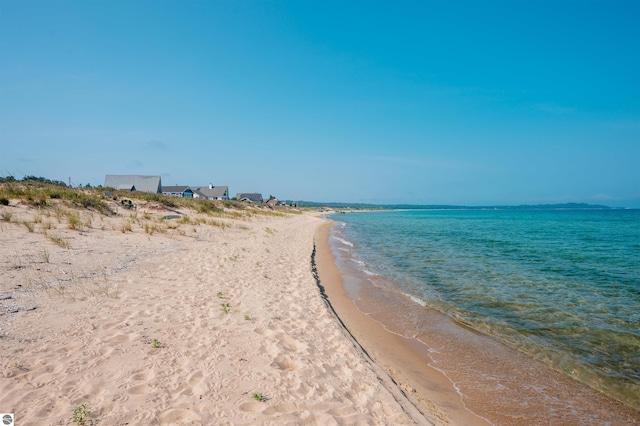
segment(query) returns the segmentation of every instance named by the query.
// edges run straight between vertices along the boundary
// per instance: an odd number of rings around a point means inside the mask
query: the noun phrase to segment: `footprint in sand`
[[[150,392],[152,388],[148,385],[144,384],[140,385],[136,386],[131,387],[126,391],[130,394],[137,395],[145,394]]]
[[[281,351],[278,348],[275,343],[268,341],[266,342],[261,343],[262,353],[260,356],[265,358],[268,359],[272,359],[279,355]]]
[[[283,355],[277,357],[271,365],[274,369],[275,368],[286,371],[293,371],[299,368],[299,366],[297,362]]]
[[[295,412],[299,408],[292,402],[284,402],[286,403],[279,404],[268,408],[264,410],[264,414],[270,415],[283,414]]]
[[[248,412],[256,412],[261,410],[265,406],[261,403],[256,401],[250,401],[252,402],[247,402],[240,405],[239,407],[241,411]]]
[[[277,337],[277,339],[279,342],[286,350],[295,351],[299,353],[306,353],[307,345],[287,335],[282,335]]]
[[[115,345],[117,344],[129,342],[131,340],[129,335],[127,334],[118,334],[114,336],[107,339],[104,339],[104,343],[108,344],[109,345]]]
[[[269,329],[258,327],[260,328],[255,328],[254,331],[256,333],[262,335],[266,337],[270,337],[276,334],[275,333],[275,332]]]
[[[171,409],[164,412],[160,415],[160,424],[173,424],[187,422],[197,422],[202,420],[199,414],[192,410],[182,409]]]
[[[147,381],[155,377],[155,374],[147,370],[134,370],[129,375],[133,381]]]
[[[207,393],[209,390],[209,386],[203,381],[204,375],[202,371],[197,371],[191,375],[187,381],[188,384],[191,389],[193,394],[199,395]]]

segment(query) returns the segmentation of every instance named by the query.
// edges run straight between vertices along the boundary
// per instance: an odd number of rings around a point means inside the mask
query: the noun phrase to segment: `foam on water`
[[[350,249],[341,254],[349,257],[379,286],[391,286],[417,304],[435,309],[465,325],[494,337],[556,369],[628,404],[640,409],[640,244],[640,211],[619,210],[611,211],[410,211],[359,213],[340,215],[341,225],[331,236]]]
[[[345,245],[351,247],[353,247],[353,243],[351,243],[351,242],[339,237],[333,236],[333,238]]]

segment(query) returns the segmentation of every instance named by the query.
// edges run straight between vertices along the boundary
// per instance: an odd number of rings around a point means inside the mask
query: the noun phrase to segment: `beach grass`
[[[55,209],[59,221],[68,213],[58,210],[64,206],[84,209],[108,216],[116,215],[119,204],[122,200],[130,201],[133,209],[140,205],[156,204],[161,207],[174,210],[189,209],[209,217],[238,220],[249,220],[253,217],[258,216],[278,217],[302,213],[301,209],[282,206],[267,206],[252,204],[235,200],[209,200],[198,198],[171,197],[160,194],[134,191],[120,191],[109,188],[74,188],[65,186],[62,182],[55,182],[45,179],[40,180],[6,181],[0,183],[0,199],[3,205],[10,205],[11,200],[42,209]],[[79,229],[83,224],[71,217],[69,222],[71,229]],[[11,217],[9,212],[3,212],[2,220],[10,223]],[[142,212],[144,219],[151,220],[152,216],[149,212]],[[226,227],[225,222],[213,221],[214,226]],[[192,219],[186,216],[182,218],[183,223],[191,223]],[[201,223],[205,223],[206,219],[196,219]],[[134,209],[133,214],[138,214]]]

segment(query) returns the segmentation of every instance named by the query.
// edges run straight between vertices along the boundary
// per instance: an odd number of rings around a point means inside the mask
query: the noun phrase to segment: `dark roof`
[[[162,186],[162,191],[163,193],[167,192],[174,193],[181,193],[185,192],[188,189],[190,189],[190,187],[186,186]]]
[[[161,176],[128,175],[106,175],[104,187],[126,190],[135,190],[144,192],[159,193],[161,192]]]
[[[201,186],[191,186],[192,190],[199,195],[206,198],[219,198],[224,197],[226,192],[228,198],[228,186],[214,186],[210,189],[208,184]]]
[[[263,199],[262,194],[258,193],[237,193],[236,195],[236,199],[239,200],[248,200],[252,202],[258,203],[262,203]]]

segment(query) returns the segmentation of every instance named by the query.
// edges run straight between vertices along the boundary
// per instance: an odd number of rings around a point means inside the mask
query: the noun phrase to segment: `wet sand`
[[[408,297],[366,277],[334,256],[330,243],[330,224],[319,230],[316,238],[319,274],[329,299],[345,325],[375,361],[394,377],[400,387],[409,391],[419,407],[428,417],[463,425],[489,424],[506,425],[562,424],[566,425],[603,424],[640,424],[639,412],[606,396],[487,336],[462,326],[440,313],[420,305]]]

